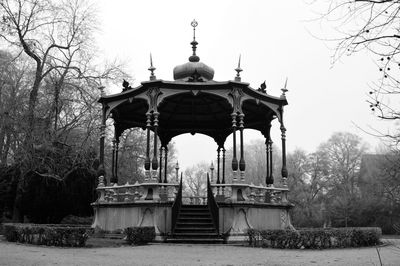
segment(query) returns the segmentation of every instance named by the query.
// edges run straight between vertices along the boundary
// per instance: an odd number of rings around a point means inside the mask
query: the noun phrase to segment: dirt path
[[[0,265],[118,265],[292,265],[380,265],[377,253],[375,248],[364,248],[324,250],[286,250],[253,248],[237,246],[217,245],[186,245],[156,244],[134,247],[129,246],[97,248],[66,248],[46,247],[12,243],[0,241]],[[388,245],[380,248],[383,265],[400,265],[400,239],[390,240],[395,245]]]

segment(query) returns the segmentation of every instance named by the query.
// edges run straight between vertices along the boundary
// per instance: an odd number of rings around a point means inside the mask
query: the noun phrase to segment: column
[[[216,184],[219,185],[220,183],[220,156],[221,146],[218,146],[217,151],[217,177]],[[221,187],[217,186],[217,195],[220,195],[220,188]]]
[[[282,167],[281,171],[282,177],[282,182],[284,186],[287,186],[287,181],[288,173],[286,165],[286,129],[283,124],[283,122],[282,121],[280,129],[281,131],[282,149]]]
[[[217,179],[216,184],[220,184],[220,154],[221,148],[222,147],[218,146],[217,153]]]
[[[233,177],[233,181],[234,183],[237,179],[237,177],[238,163],[236,153],[236,126],[237,128],[236,121],[237,114],[233,113],[231,114],[232,118],[232,122],[233,136],[233,152],[232,165]]]
[[[164,162],[164,183],[168,183],[167,178],[167,173],[168,167],[167,169],[168,163],[168,146],[164,146],[164,150],[165,156],[164,154],[165,159]]]
[[[162,156],[164,148],[162,145],[160,148],[159,164],[159,183],[162,183]]]
[[[112,155],[111,170],[111,174],[110,183],[113,184],[115,183],[115,155],[116,141],[114,138],[112,141]]]
[[[154,124],[153,122],[154,130],[154,146],[153,150],[154,152],[152,162],[152,170],[156,172],[157,168],[158,170],[157,152],[158,148],[157,147],[157,142],[158,132],[157,134],[158,126],[158,117],[159,113],[158,112],[154,112],[153,114],[154,118]]]
[[[146,115],[147,117],[146,125],[147,131],[147,135],[146,150],[145,167],[146,172],[149,171],[150,171],[151,162],[150,161],[150,137],[151,119],[151,113],[147,113]],[[147,178],[150,176],[146,175],[146,179]]]
[[[265,139],[266,151],[266,176],[265,183],[266,181],[266,186],[269,186],[270,184],[270,164],[269,166],[270,160],[270,154],[269,137]]]
[[[239,120],[240,138],[240,156],[239,167],[241,179],[242,182],[244,182],[245,178],[245,167],[244,150],[244,142],[243,138],[244,124],[244,115],[245,114],[241,113],[239,115]]]
[[[270,138],[269,141],[269,160],[270,158],[269,167],[270,178],[269,181],[269,185],[273,185],[274,181],[273,172],[273,149],[272,144],[273,146],[273,142]]]
[[[103,172],[104,170],[104,158],[105,142],[105,138],[106,120],[106,110],[104,105],[103,104],[102,111],[102,122],[100,128],[100,144],[99,159],[100,167],[103,168]]]
[[[225,151],[226,151],[224,147],[222,147],[222,184],[225,184]]]
[[[118,182],[118,165],[119,149],[119,136],[117,136],[115,142],[115,165],[114,169],[115,173],[114,177],[115,181],[114,183],[117,184]]]

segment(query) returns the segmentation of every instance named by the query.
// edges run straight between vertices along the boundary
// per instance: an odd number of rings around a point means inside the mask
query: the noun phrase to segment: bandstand
[[[194,35],[191,43],[193,52],[188,62],[175,67],[173,71],[174,81],[158,80],[154,73],[155,69],[152,62],[149,70],[151,74],[150,79],[134,89],[125,81],[121,93],[101,97],[99,101],[103,106],[102,135],[100,142],[100,165],[104,166],[104,149],[106,120],[111,116],[114,123],[110,184],[105,185],[104,176],[100,176],[97,190],[100,197],[92,204],[95,211],[93,227],[107,231],[113,231],[133,226],[154,226],[156,230],[157,240],[174,242],[228,242],[245,240],[245,233],[248,228],[265,229],[283,229],[291,226],[289,212],[293,205],[287,200],[286,138],[283,120],[283,109],[287,102],[284,87],[281,97],[270,96],[262,87],[256,90],[241,80],[240,58],[234,80],[220,82],[213,80],[214,70],[202,62],[196,52],[198,44],[195,37],[196,21],[192,22]],[[211,182],[208,176],[207,196],[193,204],[182,203],[182,175],[179,180],[178,169],[173,178],[169,180],[167,171],[168,143],[175,137],[186,133],[207,135],[216,141],[216,178]],[[135,127],[145,129],[147,133],[146,157],[144,163],[145,180],[141,183],[118,185],[117,165],[118,159],[119,139],[124,130]],[[255,185],[249,182],[250,177],[246,175],[246,163],[244,155],[244,129],[253,129],[261,132],[265,138],[266,149],[265,158],[265,184]],[[280,187],[274,186],[272,141],[270,135],[271,123],[275,118],[279,121],[281,133],[282,163]],[[233,138],[233,148],[232,161],[226,163],[225,154],[226,138],[232,134]],[[227,182],[226,167],[231,167],[233,175],[231,181]]]

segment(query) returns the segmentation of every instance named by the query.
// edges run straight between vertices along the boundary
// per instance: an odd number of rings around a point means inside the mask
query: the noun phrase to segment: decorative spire
[[[156,69],[153,65],[152,55],[150,52],[150,67],[147,69],[151,72],[150,79],[150,80],[154,80],[156,79],[156,75],[155,77],[154,72]]]
[[[282,93],[281,97],[282,95],[282,97],[286,97],[286,92],[288,91],[287,86],[287,84],[288,78],[286,78],[284,86],[285,87],[281,89]]]
[[[193,41],[191,43],[193,52],[192,56],[189,57],[189,61],[192,62],[199,62],[200,60],[200,59],[196,54],[197,45],[198,43],[195,38],[195,29],[198,25],[198,23],[195,19],[191,22],[191,26],[193,27]]]
[[[239,82],[241,81],[240,72],[242,72],[243,71],[240,66],[241,62],[241,55],[239,55],[239,59],[237,68],[235,70],[237,73],[235,79],[235,81],[239,81]]]

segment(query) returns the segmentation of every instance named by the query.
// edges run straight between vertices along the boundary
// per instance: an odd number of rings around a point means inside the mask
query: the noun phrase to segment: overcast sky
[[[199,43],[197,51],[201,61],[215,69],[214,81],[234,80],[239,53],[242,55],[242,82],[248,82],[255,90],[266,79],[268,94],[279,96],[287,76],[289,90],[287,97],[289,104],[285,109],[284,117],[287,130],[287,145],[289,152],[298,147],[310,152],[314,151],[319,144],[327,140],[336,131],[348,131],[359,135],[370,144],[373,153],[379,141],[358,128],[369,131],[373,128],[385,132],[389,124],[378,120],[369,110],[367,101],[368,86],[380,76],[372,57],[364,52],[345,58],[332,66],[331,59],[334,44],[322,39],[334,36],[328,27],[321,27],[319,21],[309,21],[317,16],[314,11],[323,11],[316,5],[311,6],[302,0],[290,1],[155,1],[103,0],[96,1],[99,11],[101,32],[98,39],[98,46],[108,58],[118,57],[128,63],[128,70],[134,78],[130,84],[136,86],[142,81],[148,80],[149,54],[152,53],[157,78],[165,80],[173,80],[173,68],[177,65],[187,62],[191,52],[192,30],[190,23],[193,19],[197,19],[196,38]],[[213,139],[198,135],[182,135],[174,139],[178,149],[180,165],[186,167],[201,161],[212,161],[216,155],[216,145]],[[245,141],[262,137],[260,133],[253,131],[245,131]],[[272,129],[275,144],[280,145],[279,127],[276,122]],[[109,88],[113,93],[119,92],[120,88]],[[229,137],[225,146],[230,147],[232,142]]]

